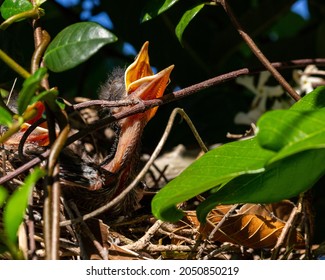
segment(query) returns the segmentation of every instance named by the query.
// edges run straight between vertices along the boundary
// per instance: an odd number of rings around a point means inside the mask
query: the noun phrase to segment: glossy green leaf
[[[61,72],[72,68],[80,64],[85,61],[94,54],[102,47],[107,44],[115,42],[118,38],[112,33],[98,24],[93,22],[81,22],[68,26],[58,34],[50,44],[45,53],[44,58],[47,67],[54,72]]]
[[[35,169],[31,174],[27,176],[23,185],[18,189],[9,197],[3,212],[3,218],[4,230],[7,238],[11,243],[15,243],[17,239],[17,232],[19,227],[22,222],[28,202],[29,197],[33,188],[38,180],[45,175],[43,170],[39,169]]]
[[[325,107],[325,86],[320,86],[305,96],[293,105],[290,109],[291,110],[295,110],[299,111],[306,110],[313,110],[320,109]]]
[[[270,162],[272,162],[299,152],[312,149],[325,148],[325,108],[319,110],[309,111],[282,110],[269,112],[263,115],[260,119],[257,124],[259,131],[257,135],[257,139],[259,143],[263,148],[272,150],[278,152],[276,156],[272,158]]]
[[[188,25],[194,18],[198,13],[205,5],[206,4],[200,4],[185,12],[181,19],[177,25],[175,31],[177,37],[180,42],[182,41],[182,37],[184,32]]]
[[[315,182],[325,173],[325,149],[318,149],[305,151],[283,159],[272,164],[266,168],[265,172],[258,174],[239,176],[221,188],[214,194],[210,196],[201,204],[197,207],[197,213],[199,220],[203,222],[209,211],[219,204],[248,203],[269,203],[276,202],[296,196],[312,187]]]
[[[249,140],[239,141],[224,145],[208,153],[195,162],[176,178],[168,184],[154,197],[152,205],[153,213],[161,220],[176,221],[182,217],[182,212],[176,209],[176,205],[191,198],[200,193],[210,190],[213,194],[197,208],[198,216],[203,221],[207,213],[217,204],[242,203],[265,203],[290,198],[308,189],[315,183],[317,179],[325,173],[324,161],[325,157],[325,136],[324,132],[325,124],[325,108],[319,109],[324,105],[323,88],[312,92],[303,98],[290,110],[274,111],[263,115],[258,123],[258,133],[256,137]]]
[[[2,186],[0,186],[0,208],[2,207],[8,195],[8,193],[6,189]]]
[[[2,107],[0,107],[0,124],[8,127],[9,126],[12,124],[12,117],[10,113],[4,108]]]
[[[28,105],[30,105],[34,96],[36,95],[36,91],[39,89],[41,81],[42,81],[45,76],[47,72],[46,68],[39,68],[35,73],[25,80],[21,91],[19,94],[17,102],[18,104],[18,112],[21,116],[22,115],[26,109]]]
[[[143,10],[143,15],[141,19],[141,22],[144,22],[150,20],[155,17],[159,15],[164,12],[170,8],[176,3],[180,0],[150,0],[152,1],[148,1]]]
[[[250,174],[259,173],[264,171],[264,165],[274,154],[274,152],[262,149],[258,145],[256,139],[249,139],[247,140],[229,143],[210,151],[203,156],[191,165],[176,178],[167,184],[154,198],[152,202],[152,210],[154,215],[160,219],[171,221],[176,221],[182,217],[182,213],[176,209],[176,205],[212,188],[225,184],[238,176],[245,174]]]
[[[5,0],[1,6],[1,16],[5,19],[7,19],[17,14],[33,9],[33,6],[30,1],[26,0]]]

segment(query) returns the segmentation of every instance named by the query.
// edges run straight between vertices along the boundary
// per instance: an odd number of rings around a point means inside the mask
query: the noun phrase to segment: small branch
[[[83,241],[84,237],[86,237],[91,241],[93,245],[97,250],[103,260],[108,260],[108,251],[106,247],[102,246],[101,242],[98,241],[95,236],[90,229],[88,225],[84,222],[82,222],[80,226],[76,227],[75,228],[79,241],[80,242],[78,243],[83,244],[84,240]],[[75,203],[71,202],[70,201],[69,205],[76,215],[80,217],[81,215]],[[88,258],[88,254],[89,253],[85,252],[83,254],[85,259]],[[81,245],[80,248],[84,246],[82,245]]]
[[[175,240],[185,242],[191,244],[189,245],[194,245],[195,243],[195,241],[194,240],[177,234],[173,232],[166,231],[160,228],[159,230],[158,228],[158,232],[161,234],[168,236],[171,240]],[[174,230],[177,231],[177,230],[178,229]]]
[[[227,212],[216,226],[215,227],[213,223],[212,226],[214,227],[210,234],[209,235],[207,239],[208,241],[212,240],[216,232],[220,229],[223,224],[236,209],[238,206],[238,204],[234,204],[228,212]],[[209,220],[208,222],[210,222]]]
[[[43,55],[51,39],[49,34],[44,30],[42,30],[41,33],[42,34],[42,38],[41,40],[35,49],[31,61],[31,73],[34,73],[39,67],[43,57]],[[36,42],[35,43],[36,45]]]
[[[139,103],[139,100],[119,100],[115,101],[99,100],[88,100],[90,101],[81,102],[83,103],[74,104],[73,107],[76,110],[82,110],[83,108],[87,108],[92,106],[111,107],[121,107],[126,106],[135,105]]]
[[[145,235],[140,238],[139,240],[132,244],[126,245],[121,248],[124,248],[129,250],[133,250],[138,251],[143,249],[147,247],[151,243],[150,241],[153,236],[158,230],[162,224],[163,222],[159,220],[158,220],[153,224],[155,225],[151,226],[145,234]]]
[[[272,255],[271,258],[272,260],[276,260],[278,257],[280,249],[286,238],[290,229],[294,223],[295,219],[296,219],[297,213],[301,212],[301,199],[299,199],[298,203],[298,207],[296,206],[294,206],[286,223],[282,230],[277,242],[272,251]]]
[[[47,196],[45,200],[44,207],[44,229],[45,241],[46,257],[53,260],[58,259],[59,255],[58,253],[59,251],[58,244],[60,228],[59,226],[60,200],[60,183],[57,175],[59,174],[59,166],[57,162],[60,153],[64,146],[70,130],[70,126],[68,124],[61,132],[56,140],[53,144],[49,156],[48,160],[47,189]]]
[[[260,61],[270,72],[274,77],[290,95],[297,102],[300,98],[300,96],[290,85],[276,69],[266,57],[258,47],[249,35],[244,29],[237,19],[232,9],[227,2],[227,0],[219,0],[218,2],[220,3],[231,20],[233,24],[243,39],[255,55]]]

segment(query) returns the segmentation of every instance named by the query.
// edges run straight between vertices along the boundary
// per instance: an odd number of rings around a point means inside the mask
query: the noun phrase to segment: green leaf
[[[30,1],[26,0],[5,0],[1,6],[1,14],[4,19],[7,19],[17,14],[33,9],[33,6]]]
[[[0,108],[0,124],[8,127],[12,124],[12,117],[11,115],[5,108],[1,107]]]
[[[177,37],[180,42],[182,42],[182,37],[184,32],[186,28],[190,22],[205,5],[204,3],[202,4],[200,4],[191,9],[186,11],[177,25],[175,31]]]
[[[289,110],[268,112],[261,117],[257,124],[259,131],[257,135],[257,139],[259,143],[263,148],[272,150],[278,152],[276,156],[271,159],[270,163],[291,155],[305,150],[325,148],[325,109],[310,111],[299,111]]]
[[[259,173],[264,171],[264,165],[275,153],[271,151],[265,150],[259,147],[255,138],[251,139],[229,143],[208,152],[191,165],[176,178],[170,182],[153,198],[152,205],[152,210],[154,215],[161,220],[176,221],[182,217],[182,212],[176,209],[176,205],[208,190],[227,183],[236,177],[245,174],[250,174]]]
[[[35,96],[34,95],[31,101],[31,104],[38,102],[36,101],[41,101],[56,102],[56,98],[58,97],[58,91],[55,89],[51,89],[42,92]]]
[[[93,22],[81,22],[68,26],[58,34],[50,44],[47,49],[44,56],[44,61],[49,69],[54,72],[61,72],[72,68],[80,64],[85,61],[94,54],[102,47],[107,44],[115,42],[118,38],[112,33],[98,24]]]
[[[203,221],[207,213],[217,204],[242,203],[264,203],[277,201],[290,198],[310,188],[325,171],[324,163],[325,155],[325,108],[321,109],[324,105],[324,86],[312,92],[300,100],[292,109],[269,112],[262,116],[258,123],[258,133],[255,138],[226,144],[208,153],[195,162],[182,173],[163,188],[153,199],[152,208],[154,215],[162,220],[175,221],[182,217],[182,212],[176,209],[176,205],[210,189],[213,195],[205,200],[197,209],[198,217]]]
[[[141,22],[144,22],[150,20],[155,17],[159,15],[164,12],[170,8],[176,3],[180,0],[150,0],[152,1],[148,1],[143,10],[143,15],[141,19]]]
[[[44,171],[40,169],[35,169],[31,174],[26,177],[24,184],[11,195],[8,200],[4,209],[3,216],[4,232],[5,230],[6,237],[11,244],[14,244],[17,240],[17,232],[19,227],[22,222],[28,202],[29,197],[32,190],[38,180],[45,175]]]
[[[312,187],[313,185],[325,172],[324,161],[325,163],[325,148],[318,150],[308,150],[283,159],[272,164],[266,168],[265,172],[258,174],[239,176],[221,188],[214,194],[210,196],[201,204],[197,207],[197,215],[200,221],[204,222],[205,218],[209,211],[219,204],[250,203],[271,203],[294,197]]]
[[[47,72],[46,68],[39,68],[35,73],[25,80],[21,91],[19,94],[17,102],[18,104],[18,112],[21,116],[24,113],[28,105],[30,105],[32,100],[35,95],[37,90],[40,88],[40,84]]]
[[[311,110],[320,109],[325,107],[325,86],[320,86],[305,96],[293,105],[290,109],[291,110]]]
[[[8,193],[6,189],[2,186],[0,186],[0,208],[1,208],[5,201],[8,195]]]

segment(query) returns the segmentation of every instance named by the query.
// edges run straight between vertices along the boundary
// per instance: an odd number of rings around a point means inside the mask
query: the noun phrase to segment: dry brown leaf
[[[249,204],[244,205],[233,213],[221,224],[219,228],[210,239],[211,241],[225,242],[229,242],[251,248],[271,248],[275,246],[293,206],[292,202],[286,201],[267,205]],[[201,226],[194,212],[187,213],[186,219],[191,222],[193,226],[199,227],[199,231],[203,236],[203,238],[207,238],[222,219],[227,212],[232,208],[232,205],[220,205],[211,211],[207,218],[207,223]],[[294,229],[289,243],[301,245],[303,244],[303,237]]]

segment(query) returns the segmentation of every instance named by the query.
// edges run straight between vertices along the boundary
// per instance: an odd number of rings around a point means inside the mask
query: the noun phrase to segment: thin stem
[[[35,50],[32,57],[31,64],[31,73],[33,73],[38,69],[42,59],[44,53],[51,39],[50,36],[47,31],[43,30],[42,31],[42,39],[35,49]]]
[[[255,55],[266,68],[282,86],[289,94],[295,101],[297,101],[301,98],[300,96],[283,77],[276,69],[266,57],[258,47],[253,40],[249,35],[244,29],[237,19],[232,9],[229,5],[226,0],[219,0],[219,2],[223,7],[225,11],[231,20],[233,24],[243,39]]]
[[[2,30],[4,30],[8,28],[9,26],[15,22],[25,19],[30,18],[39,18],[44,15],[44,10],[37,7],[34,7],[33,9],[17,14],[9,18],[3,22],[1,23],[0,28]]]
[[[13,70],[25,79],[32,75],[31,74],[21,66],[4,52],[0,49],[0,59],[4,62]]]
[[[45,243],[46,255],[47,259],[58,259],[58,242],[60,229],[59,226],[60,188],[60,184],[58,180],[59,168],[57,161],[60,153],[63,148],[67,138],[70,130],[70,126],[68,124],[61,132],[56,140],[53,144],[49,157],[48,161],[47,196],[44,205],[44,225]]]

